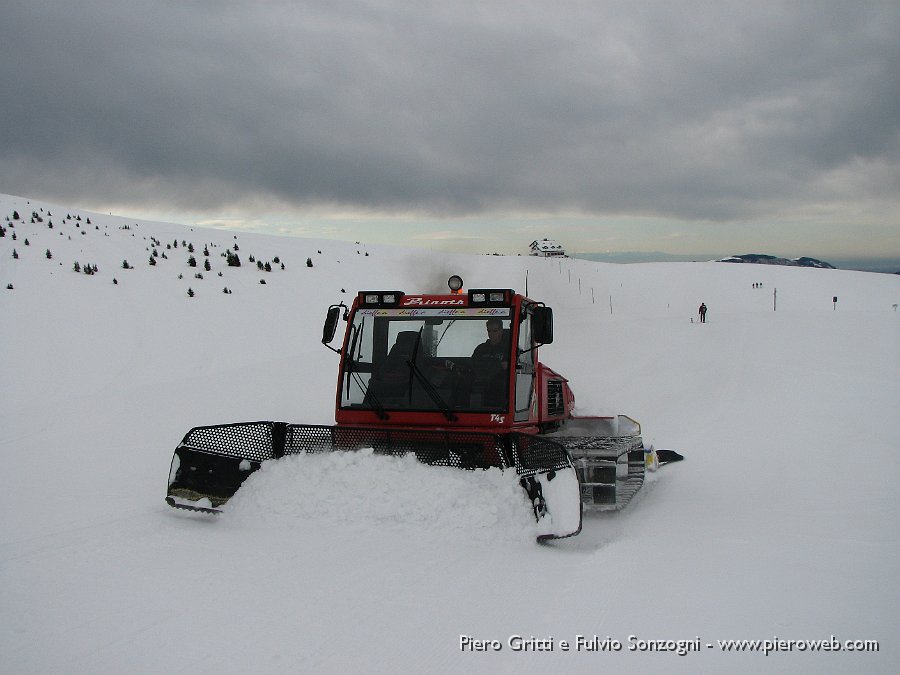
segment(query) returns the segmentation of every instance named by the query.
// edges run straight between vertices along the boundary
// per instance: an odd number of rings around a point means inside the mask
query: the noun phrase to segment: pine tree
[[[52,259],[52,257],[53,257],[51,252],[48,248],[45,253],[46,258],[48,259]]]
[[[187,293],[189,297],[194,297],[195,294],[193,290],[189,286]]]
[[[191,267],[196,267],[197,263],[196,260],[193,255],[191,255],[188,260],[188,265]]]
[[[311,258],[308,257],[306,263],[307,267],[313,268],[313,263],[311,259]]]
[[[211,265],[208,258],[206,258],[204,264],[204,269],[207,271],[211,271]]]
[[[81,271],[81,267],[78,261],[75,261],[73,268],[74,271],[80,273]]]

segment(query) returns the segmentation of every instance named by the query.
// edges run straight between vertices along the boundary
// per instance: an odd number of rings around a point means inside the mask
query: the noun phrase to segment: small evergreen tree
[[[306,263],[307,267],[311,268],[313,267],[313,263],[311,259],[311,258],[308,257]]]
[[[123,259],[122,268],[125,269],[131,269],[131,267],[127,260],[128,259],[124,260]]]
[[[204,263],[204,269],[207,271],[211,271],[211,265],[209,259],[207,258]]]
[[[48,259],[52,259],[52,257],[53,257],[51,252],[48,248],[45,253],[46,258]]]
[[[189,297],[194,297],[195,294],[193,290],[189,286],[187,293]]]
[[[195,267],[198,265],[197,264],[196,260],[193,255],[191,255],[188,260],[188,265],[191,267]]]
[[[149,262],[150,266],[156,266],[157,263],[156,258],[155,258],[151,255],[149,258]]]
[[[78,261],[75,261],[73,268],[74,271],[78,273],[82,272],[81,271],[81,267]]]

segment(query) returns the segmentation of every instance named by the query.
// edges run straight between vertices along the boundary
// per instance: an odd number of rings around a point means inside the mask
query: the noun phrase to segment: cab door
[[[535,395],[536,351],[533,344],[531,315],[532,311],[531,305],[523,305],[519,315],[518,338],[516,349],[514,420],[518,422],[530,420]]]

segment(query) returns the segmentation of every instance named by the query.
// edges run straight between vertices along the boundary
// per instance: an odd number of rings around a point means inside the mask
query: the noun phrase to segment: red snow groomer
[[[407,294],[401,291],[360,291],[350,307],[332,304],[327,313],[322,343],[341,355],[335,402],[335,426],[324,426],[265,421],[198,427],[189,431],[174,452],[166,501],[174,507],[216,512],[263,462],[293,454],[371,448],[377,453],[394,455],[412,453],[425,464],[471,469],[496,468],[515,471],[537,520],[539,540],[576,535],[581,530],[582,508],[619,509],[626,504],[644,483],[645,453],[638,424],[626,416],[581,418],[572,416],[574,397],[566,379],[539,361],[538,348],[553,341],[552,309],[508,289],[473,289],[463,293],[459,276],[449,279],[449,295]],[[347,322],[340,350],[331,346],[339,320]]]

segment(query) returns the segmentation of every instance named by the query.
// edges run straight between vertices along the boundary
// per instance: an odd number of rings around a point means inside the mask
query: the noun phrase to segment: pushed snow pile
[[[531,507],[514,471],[489,470],[467,470],[422,464],[413,455],[399,456],[376,455],[370,448],[351,452],[341,451],[291,456],[267,463],[247,480],[225,508],[225,519],[242,525],[302,528],[363,527],[368,530],[380,528],[387,532],[403,531],[415,536],[431,533],[484,540],[533,541],[537,532]]]

